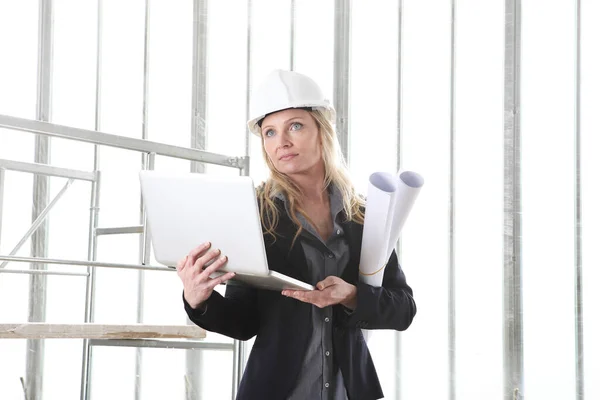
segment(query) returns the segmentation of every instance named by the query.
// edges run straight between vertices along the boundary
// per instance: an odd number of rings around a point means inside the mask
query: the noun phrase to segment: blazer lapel
[[[363,226],[351,221],[346,221],[341,224],[344,230],[350,252],[350,258],[347,266],[344,270],[342,277],[346,282],[354,284],[357,282],[358,278],[361,249],[362,242]]]

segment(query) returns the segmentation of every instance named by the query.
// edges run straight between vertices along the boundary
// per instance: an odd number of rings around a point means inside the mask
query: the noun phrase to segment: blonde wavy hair
[[[334,184],[341,194],[346,220],[364,224],[364,199],[356,191],[350,179],[346,164],[338,142],[337,135],[332,124],[319,109],[308,111],[317,124],[321,140],[322,154],[325,169],[324,184],[324,191]],[[288,176],[277,171],[267,154],[263,146],[262,151],[263,157],[270,171],[270,176],[264,183],[257,188],[257,193],[262,224],[264,233],[269,235],[276,241],[275,230],[279,221],[279,210],[275,202],[276,194],[281,193],[287,197],[290,216],[297,230],[292,242],[293,244],[302,231],[302,226],[297,216],[297,212],[313,224],[310,218],[300,205],[303,194],[301,190]]]

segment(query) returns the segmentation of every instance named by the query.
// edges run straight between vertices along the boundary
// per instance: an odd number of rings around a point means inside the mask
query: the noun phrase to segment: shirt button
[[[338,234],[336,235],[340,235],[341,234],[341,230],[338,229],[336,233]]]
[[[329,383],[325,383],[325,387],[328,388],[329,387]]]
[[[327,257],[331,259],[335,256],[331,253],[328,253],[327,256]]]
[[[330,352],[328,351],[326,351],[325,354],[327,357],[330,356]]]
[[[326,322],[326,323],[330,321],[329,317],[325,317],[324,321]]]

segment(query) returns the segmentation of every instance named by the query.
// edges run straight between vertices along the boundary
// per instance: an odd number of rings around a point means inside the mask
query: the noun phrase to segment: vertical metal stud
[[[296,37],[295,39],[296,33],[296,0],[290,0],[290,14],[291,12],[290,19],[290,70],[295,71],[295,47]]]
[[[251,92],[251,82],[252,74],[251,65],[252,23],[252,0],[247,0],[247,32],[246,65],[246,122],[249,118],[249,112]],[[245,155],[247,158],[250,154],[250,134],[249,130],[245,124],[243,128],[245,132]]]
[[[455,101],[456,95],[455,90],[456,76],[455,72],[456,64],[455,60],[456,50],[456,0],[451,0],[451,25],[450,56],[451,60],[450,67],[450,142],[449,189],[449,234],[448,238],[449,242],[448,267],[448,373],[448,400],[455,400],[456,396],[456,329],[455,325],[456,321],[455,271],[455,119]]]
[[[192,120],[191,147],[197,149],[205,150],[207,141],[206,132],[207,117],[206,107],[207,85],[206,86],[207,64],[207,40],[208,8],[207,6],[208,0],[194,0],[193,29],[193,63],[192,98]],[[197,162],[191,162],[191,172],[205,173],[205,164]]]
[[[398,37],[397,60],[397,111],[396,109],[397,134],[396,171],[400,172],[402,168],[402,60],[403,4],[403,0],[398,0]],[[395,399],[400,400],[402,396],[402,365],[401,361],[402,341],[400,332],[394,332],[395,358],[395,364],[394,362],[396,380],[395,383]],[[396,250],[399,264],[402,265],[402,247],[401,236],[396,246]]]
[[[503,305],[504,325],[503,333],[504,361],[504,400],[523,399],[523,325],[522,306],[521,202],[521,144],[520,121],[520,79],[521,65],[520,61],[521,39],[521,0],[506,0],[505,13],[505,45],[504,108],[504,275]]]
[[[207,40],[208,12],[208,0],[194,0],[193,23],[193,67],[192,90],[192,119],[191,148],[205,150],[207,143],[206,129],[207,125],[207,107],[206,103],[207,91]],[[199,393],[202,383],[202,355],[201,351],[187,350],[186,355],[186,381],[190,385],[186,389],[186,399],[190,400],[199,398]],[[206,173],[206,165],[198,162],[191,162],[191,172],[200,173]],[[187,324],[194,324],[188,320]]]
[[[575,120],[575,214],[575,247],[575,269],[574,273],[575,283],[575,324],[576,364],[576,400],[584,400],[584,370],[583,305],[582,288],[583,284],[582,271],[582,216],[581,183],[581,112],[581,0],[576,0],[576,78],[575,95],[576,99]]]
[[[150,7],[149,0],[145,0],[144,37],[143,64],[143,82],[142,105],[142,130],[141,135],[146,141],[149,137],[148,128],[149,65],[149,29]],[[150,240],[145,210],[143,200],[140,195],[140,222],[143,227],[143,233],[140,237],[139,260],[140,264],[145,265],[149,264],[150,256]],[[137,301],[136,322],[143,323],[144,308],[145,278],[145,271],[141,270],[138,273]],[[135,400],[141,400],[142,387],[141,389],[142,378],[143,350],[140,348],[136,348],[135,371]],[[150,170],[154,169],[154,165],[155,153],[143,153],[141,156],[141,170]]]
[[[341,149],[345,159],[349,164],[349,126],[348,122],[349,114],[349,74],[350,32],[351,2],[346,0],[335,0],[334,43],[334,97],[333,101],[337,116],[336,119],[336,126]]]

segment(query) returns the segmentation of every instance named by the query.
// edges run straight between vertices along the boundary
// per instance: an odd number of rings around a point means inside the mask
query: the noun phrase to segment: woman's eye
[[[291,129],[292,130],[300,130],[298,129],[302,128],[302,124],[297,122],[293,123],[292,122]]]
[[[272,137],[274,135],[274,131],[270,129],[271,130],[268,130],[264,133],[265,137]]]

